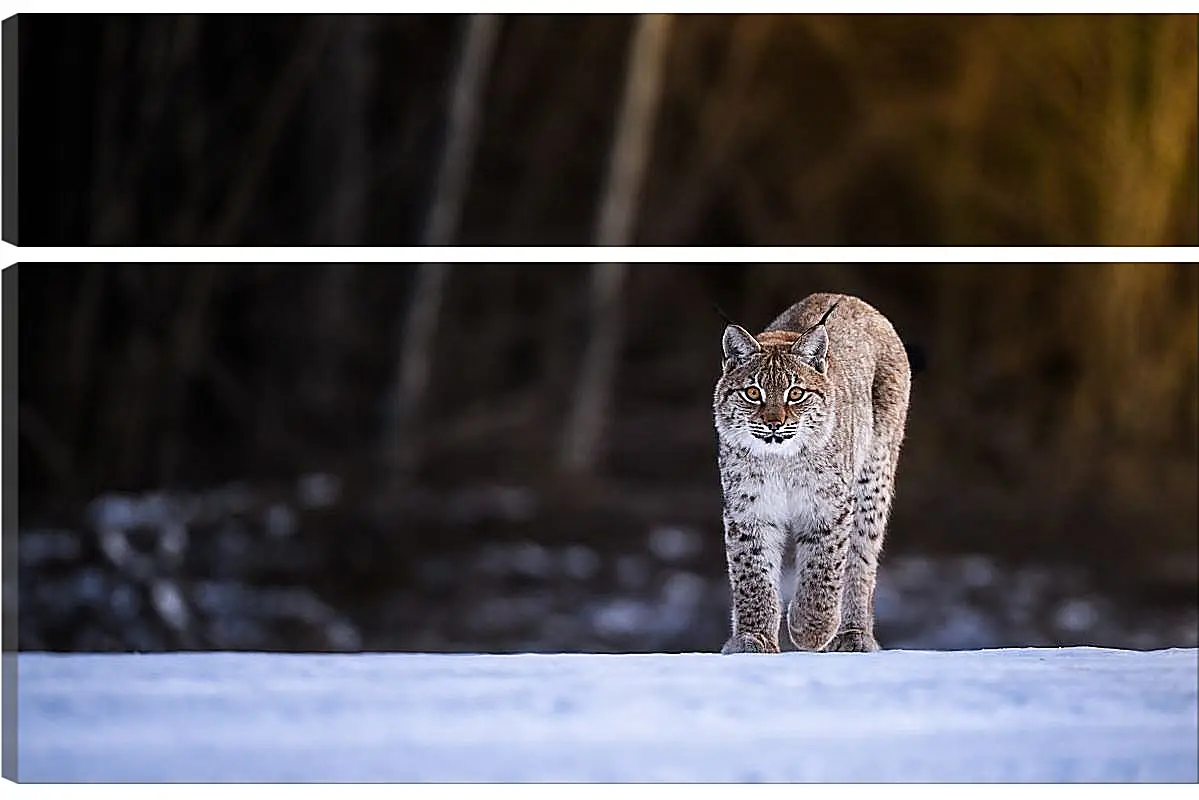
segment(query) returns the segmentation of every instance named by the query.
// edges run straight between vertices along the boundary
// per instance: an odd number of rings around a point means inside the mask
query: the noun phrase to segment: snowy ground
[[[887,651],[871,655],[786,653],[774,656],[660,655],[321,655],[231,654],[78,655],[22,654],[19,658],[19,780],[24,781],[494,781],[1040,781],[1197,781],[1199,652],[1191,648],[1146,652],[1073,648],[955,652]]]

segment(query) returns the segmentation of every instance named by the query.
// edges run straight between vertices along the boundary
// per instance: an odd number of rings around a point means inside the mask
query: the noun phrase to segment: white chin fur
[[[762,456],[781,456],[790,455],[799,450],[800,442],[798,436],[793,436],[780,443],[764,441],[746,432],[742,438],[743,442],[748,445],[748,449],[754,454]]]

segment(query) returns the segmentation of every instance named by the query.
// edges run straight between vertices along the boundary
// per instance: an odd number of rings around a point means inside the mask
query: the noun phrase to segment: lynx
[[[787,631],[797,650],[871,652],[880,649],[874,634],[874,597],[878,565],[894,491],[894,480],[907,414],[912,373],[904,346],[888,319],[864,301],[847,295],[814,294],[789,308],[757,336],[731,323],[723,334],[723,371],[713,394],[722,490],[726,553],[732,600],[732,633],[721,652],[779,652],[778,635],[782,610],[778,587],[785,549],[794,545],[796,584],[786,611]]]

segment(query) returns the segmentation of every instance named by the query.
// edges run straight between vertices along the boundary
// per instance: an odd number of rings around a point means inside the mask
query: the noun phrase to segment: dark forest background
[[[18,291],[17,345],[21,643],[24,648],[79,649],[718,649],[728,624],[710,396],[720,365],[721,308],[754,331],[810,291],[857,293],[884,312],[926,361],[916,378],[879,603],[883,646],[988,646],[1070,642],[1144,647],[1190,644],[1199,639],[1199,507],[1199,268],[1164,264],[1002,265],[904,264],[637,265],[179,264],[23,265],[5,271],[5,291]]]
[[[503,15],[497,18],[444,15],[23,15],[5,23],[19,25],[20,243],[28,245],[587,245],[1196,245],[1199,241],[1196,16],[1188,15]]]

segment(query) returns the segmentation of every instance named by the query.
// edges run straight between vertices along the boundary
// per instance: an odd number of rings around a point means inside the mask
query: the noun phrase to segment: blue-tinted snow
[[[19,778],[24,781],[1184,781],[1196,781],[1198,650],[1143,652],[1074,648],[947,652],[887,651],[871,655],[786,653],[774,656],[660,655],[180,654],[19,656]]]

